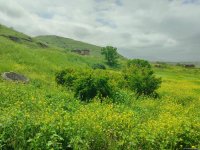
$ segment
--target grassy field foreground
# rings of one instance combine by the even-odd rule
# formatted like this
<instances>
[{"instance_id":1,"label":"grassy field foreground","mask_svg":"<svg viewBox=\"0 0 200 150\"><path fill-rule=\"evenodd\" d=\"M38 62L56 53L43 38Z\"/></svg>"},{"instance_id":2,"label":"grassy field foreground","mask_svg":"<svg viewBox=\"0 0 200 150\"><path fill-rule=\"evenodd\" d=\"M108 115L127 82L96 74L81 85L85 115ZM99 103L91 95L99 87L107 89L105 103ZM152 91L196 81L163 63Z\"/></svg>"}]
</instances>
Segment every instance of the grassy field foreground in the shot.
<instances>
[{"instance_id":1,"label":"grassy field foreground","mask_svg":"<svg viewBox=\"0 0 200 150\"><path fill-rule=\"evenodd\" d=\"M32 48L28 45L18 44L3 37L0 37L0 73L7 71L14 71L26 75L30 80L30 84L14 83L0 79L0 149L6 150L19 149L87 149L100 150L107 149L111 150L116 149L153 149L172 149L195 148L200 148L200 80L200 69L186 69L179 67L169 66L165 68L154 68L156 75L162 77L162 83L161 87L158 91L160 98L156 99L144 97L137 99L134 93L128 90L120 90L116 95L116 102L114 103L108 99L101 103L95 98L93 102L86 104L73 97L73 92L63 87L57 86L55 82L55 73L60 70L68 67L79 68L88 68L95 63L103 63L102 59L88 56L84 57L69 53L64 52L60 49L56 49L51 48L43 49L36 47ZM111 70L107 70L111 75L120 74L122 70Z\"/></svg>"}]
</instances>

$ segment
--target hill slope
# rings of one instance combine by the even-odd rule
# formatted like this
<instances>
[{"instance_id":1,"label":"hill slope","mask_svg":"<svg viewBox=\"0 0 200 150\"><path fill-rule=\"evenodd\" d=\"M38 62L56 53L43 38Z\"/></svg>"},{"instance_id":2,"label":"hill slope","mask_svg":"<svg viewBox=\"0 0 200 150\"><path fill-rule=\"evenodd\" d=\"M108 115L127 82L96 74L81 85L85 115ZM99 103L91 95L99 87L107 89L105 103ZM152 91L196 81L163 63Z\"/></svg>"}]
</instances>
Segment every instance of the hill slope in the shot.
<instances>
[{"instance_id":1,"label":"hill slope","mask_svg":"<svg viewBox=\"0 0 200 150\"><path fill-rule=\"evenodd\" d=\"M48 35L44 36L39 36L34 38L48 44L49 45L54 46L52 47L57 47L62 48L68 51L70 51L76 49L89 49L91 51L91 55L97 56L101 56L101 50L100 52L101 48L101 47L86 43L79 41L78 41L71 39L57 36L53 35Z\"/></svg>"},{"instance_id":2,"label":"hill slope","mask_svg":"<svg viewBox=\"0 0 200 150\"><path fill-rule=\"evenodd\" d=\"M5 38L14 42L18 44L21 44L34 48L32 47L37 48L46 48L49 46L40 41L29 36L22 33L18 32L11 28L9 28L0 24L0 36L1 38Z\"/></svg>"},{"instance_id":3,"label":"hill slope","mask_svg":"<svg viewBox=\"0 0 200 150\"><path fill-rule=\"evenodd\" d=\"M34 38L19 32L14 30L13 28L10 28L0 24L0 36L1 38L5 38L14 42L18 44L20 44L28 46L31 48L49 48L47 47L53 48L56 50L61 50L67 52L69 52L74 49L89 49L90 51L90 56L93 56L102 57L101 54L101 47L94 45L71 39L57 36L53 35L49 35L34 37Z\"/></svg>"},{"instance_id":4,"label":"hill slope","mask_svg":"<svg viewBox=\"0 0 200 150\"><path fill-rule=\"evenodd\" d=\"M49 80L49 77L54 77L55 72L64 68L71 67L88 67L95 63L103 63L102 57L85 56L81 56L77 54L73 53L69 53L64 50L65 49L54 47L50 45L45 44L37 39L33 38L29 36L2 25L0 25L0 73L7 71L13 71L25 74L32 78L32 79Z\"/></svg>"}]
</instances>

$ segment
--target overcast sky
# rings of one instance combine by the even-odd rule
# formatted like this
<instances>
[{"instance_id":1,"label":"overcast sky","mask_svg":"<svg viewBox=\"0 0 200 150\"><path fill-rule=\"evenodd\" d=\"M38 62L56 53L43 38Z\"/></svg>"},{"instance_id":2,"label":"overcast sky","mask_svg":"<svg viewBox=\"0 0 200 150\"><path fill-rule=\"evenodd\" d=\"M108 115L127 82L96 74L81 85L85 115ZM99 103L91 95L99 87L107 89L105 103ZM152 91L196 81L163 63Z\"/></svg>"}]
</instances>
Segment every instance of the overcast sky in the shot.
<instances>
[{"instance_id":1,"label":"overcast sky","mask_svg":"<svg viewBox=\"0 0 200 150\"><path fill-rule=\"evenodd\" d=\"M130 58L141 58L151 60L174 61L200 61L200 0L0 0L0 23L8 26L32 36L43 35L57 35L91 43L101 46L111 45L117 47L120 53Z\"/></svg>"}]
</instances>

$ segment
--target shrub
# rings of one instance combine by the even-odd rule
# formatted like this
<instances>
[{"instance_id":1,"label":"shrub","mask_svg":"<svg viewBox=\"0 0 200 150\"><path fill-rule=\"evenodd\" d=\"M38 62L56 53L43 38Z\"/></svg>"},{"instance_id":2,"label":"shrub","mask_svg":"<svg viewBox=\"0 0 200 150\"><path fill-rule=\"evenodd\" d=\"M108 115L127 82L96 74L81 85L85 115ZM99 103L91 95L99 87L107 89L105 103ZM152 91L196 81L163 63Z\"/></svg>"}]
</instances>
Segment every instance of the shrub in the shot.
<instances>
[{"instance_id":1,"label":"shrub","mask_svg":"<svg viewBox=\"0 0 200 150\"><path fill-rule=\"evenodd\" d=\"M101 64L95 64L91 67L94 69L101 69L105 70L106 69L105 65Z\"/></svg>"},{"instance_id":2,"label":"shrub","mask_svg":"<svg viewBox=\"0 0 200 150\"><path fill-rule=\"evenodd\" d=\"M161 79L160 78L156 78L152 69L151 68L150 64L146 61L140 60L132 60L134 61L129 61L128 65L128 69L126 70L125 79L127 80L128 86L129 87L136 92L137 97L141 96L141 95L157 97L158 95L156 92L156 91L160 86L161 83Z\"/></svg>"},{"instance_id":3,"label":"shrub","mask_svg":"<svg viewBox=\"0 0 200 150\"><path fill-rule=\"evenodd\" d=\"M71 87L76 79L77 79L77 76L74 70L72 69L65 69L67 70L63 70L57 73L56 76L55 81L56 79L57 84L64 85L68 87Z\"/></svg>"},{"instance_id":4,"label":"shrub","mask_svg":"<svg viewBox=\"0 0 200 150\"><path fill-rule=\"evenodd\" d=\"M109 83L108 82L108 78L104 77L95 77L91 75L84 77L77 80L75 88L75 96L79 98L80 100L88 102L90 100L97 96L101 98L103 98L108 97L112 95L112 89Z\"/></svg>"},{"instance_id":5,"label":"shrub","mask_svg":"<svg viewBox=\"0 0 200 150\"><path fill-rule=\"evenodd\" d=\"M144 67L147 68L151 68L151 66L149 62L145 60L137 59L131 59L133 60L129 60L127 64L128 67L134 66L139 68L143 67L142 68Z\"/></svg>"}]
</instances>

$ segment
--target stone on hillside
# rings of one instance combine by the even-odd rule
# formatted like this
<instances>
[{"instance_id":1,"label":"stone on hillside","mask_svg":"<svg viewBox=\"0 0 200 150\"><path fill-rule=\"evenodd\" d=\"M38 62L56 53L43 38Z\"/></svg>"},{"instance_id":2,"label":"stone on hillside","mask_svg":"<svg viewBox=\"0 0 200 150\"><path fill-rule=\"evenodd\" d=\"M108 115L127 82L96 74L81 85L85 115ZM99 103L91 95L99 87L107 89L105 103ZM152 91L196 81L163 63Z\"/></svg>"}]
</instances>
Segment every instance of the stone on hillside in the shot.
<instances>
[{"instance_id":1,"label":"stone on hillside","mask_svg":"<svg viewBox=\"0 0 200 150\"><path fill-rule=\"evenodd\" d=\"M48 48L48 45L45 44L41 42L37 42L38 45L43 48Z\"/></svg>"},{"instance_id":2,"label":"stone on hillside","mask_svg":"<svg viewBox=\"0 0 200 150\"><path fill-rule=\"evenodd\" d=\"M3 79L13 81L17 81L25 83L28 83L29 81L30 80L23 75L13 72L4 72L2 75Z\"/></svg>"},{"instance_id":3,"label":"stone on hillside","mask_svg":"<svg viewBox=\"0 0 200 150\"><path fill-rule=\"evenodd\" d=\"M20 38L13 36L8 36L9 39L16 42L20 42L21 41Z\"/></svg>"}]
</instances>

